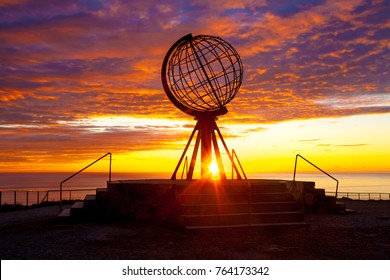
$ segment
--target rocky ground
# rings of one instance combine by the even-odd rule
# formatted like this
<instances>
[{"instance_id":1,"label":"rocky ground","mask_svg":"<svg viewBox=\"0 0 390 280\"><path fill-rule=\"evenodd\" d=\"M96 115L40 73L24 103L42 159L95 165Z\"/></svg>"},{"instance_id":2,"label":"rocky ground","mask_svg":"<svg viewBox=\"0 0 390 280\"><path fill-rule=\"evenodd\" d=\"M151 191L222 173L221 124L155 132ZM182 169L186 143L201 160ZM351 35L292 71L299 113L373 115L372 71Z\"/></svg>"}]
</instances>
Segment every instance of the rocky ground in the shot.
<instances>
[{"instance_id":1,"label":"rocky ground","mask_svg":"<svg viewBox=\"0 0 390 280\"><path fill-rule=\"evenodd\" d=\"M180 230L170 225L153 223L140 223L129 221L113 221L109 223L95 222L61 222L56 219L59 209L55 206L0 213L0 259L144 259L292 259L390 259L390 201L347 201L347 206L357 211L356 215L339 215L323 213L310 214L305 216L306 221L310 223L310 227L295 229L267 229L259 228L189 231Z\"/></svg>"}]
</instances>

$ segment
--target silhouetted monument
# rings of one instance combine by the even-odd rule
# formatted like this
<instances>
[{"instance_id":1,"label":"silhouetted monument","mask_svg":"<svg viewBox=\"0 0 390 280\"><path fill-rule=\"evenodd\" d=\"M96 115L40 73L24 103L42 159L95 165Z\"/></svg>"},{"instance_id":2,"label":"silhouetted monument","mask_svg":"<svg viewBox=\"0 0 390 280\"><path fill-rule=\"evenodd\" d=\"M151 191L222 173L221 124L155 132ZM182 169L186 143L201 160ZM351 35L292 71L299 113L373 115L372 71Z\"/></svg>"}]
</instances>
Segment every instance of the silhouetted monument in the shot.
<instances>
[{"instance_id":1,"label":"silhouetted monument","mask_svg":"<svg viewBox=\"0 0 390 280\"><path fill-rule=\"evenodd\" d=\"M195 144L186 179L192 179L199 148L201 152L201 178L211 178L209 167L212 161L213 149L218 165L221 180L227 179L225 173L215 131L217 133L237 174L237 179L241 177L219 129L216 123L217 116L228 113L226 106L236 95L241 85L243 76L243 67L239 54L229 43L218 37L205 35L192 36L192 34L188 34L177 41L168 51L163 62L161 75L164 89L171 102L180 110L196 118L197 122L173 174L171 179L176 179L177 172L197 131Z\"/></svg>"},{"instance_id":2,"label":"silhouetted monument","mask_svg":"<svg viewBox=\"0 0 390 280\"><path fill-rule=\"evenodd\" d=\"M197 121L173 174L171 180L161 179L125 180L111 181L111 175L107 184L107 189L96 189L96 195L87 195L83 202L77 202L70 209L66 209L61 213L61 217L73 217L77 219L96 216L105 219L113 217L128 217L143 220L165 220L187 229L216 229L246 227L304 227L308 225L304 220L303 211L314 211L321 207L330 211L340 210L346 213L345 203L340 209L340 204L336 204L336 196L325 196L325 189L315 189L315 183L295 181L295 171L293 181L261 179L248 179L239 164L244 180L227 180L218 146L217 135L228 155L238 179L242 179L233 159L235 153L229 151L216 122L217 117L227 113L226 105L235 97L241 85L243 76L243 68L239 55L231 45L218 37L202 35L194 37L190 34L180 39L169 49L162 66L162 80L165 92L173 104L182 111L194 117ZM176 180L177 172L196 134L196 138L186 180ZM209 169L214 153L217 161L221 180L211 180L212 174ZM201 180L192 180L199 148L201 152ZM106 156L112 153L107 154L65 180L66 181ZM62 194L62 183L60 183L60 191Z\"/></svg>"}]
</instances>

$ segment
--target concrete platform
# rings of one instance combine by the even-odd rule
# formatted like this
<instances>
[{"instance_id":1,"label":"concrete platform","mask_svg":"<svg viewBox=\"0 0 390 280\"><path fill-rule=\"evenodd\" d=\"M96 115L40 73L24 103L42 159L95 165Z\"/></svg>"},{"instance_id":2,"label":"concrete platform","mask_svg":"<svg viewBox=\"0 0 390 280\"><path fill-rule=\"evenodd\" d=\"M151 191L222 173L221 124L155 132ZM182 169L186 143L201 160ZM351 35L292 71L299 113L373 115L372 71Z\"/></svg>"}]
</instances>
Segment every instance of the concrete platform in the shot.
<instances>
[{"instance_id":1,"label":"concrete platform","mask_svg":"<svg viewBox=\"0 0 390 280\"><path fill-rule=\"evenodd\" d=\"M153 179L149 180L124 180L107 182L107 189L96 189L96 195L89 195L81 202L76 202L71 208L69 213L62 214L74 218L108 220L118 218L127 218L139 220L166 221L188 229L252 227L291 227L308 226L304 221L304 213L315 211L320 208L325 208L330 212L345 211L345 205L336 202L335 198L326 196L324 190L315 189L315 183L311 182L259 179L214 181L210 180L166 180Z\"/></svg>"},{"instance_id":2,"label":"concrete platform","mask_svg":"<svg viewBox=\"0 0 390 280\"><path fill-rule=\"evenodd\" d=\"M303 222L303 212L299 210L305 208L298 204L307 202L306 193L314 189L314 182L295 182L294 186L288 181L280 180L252 179L250 180L228 180L224 181L186 180L124 180L108 182L107 186L107 207L111 215L122 217L127 217L144 220L148 219L167 220L184 226L188 228L196 228L258 226L292 225L296 226Z\"/></svg>"}]
</instances>

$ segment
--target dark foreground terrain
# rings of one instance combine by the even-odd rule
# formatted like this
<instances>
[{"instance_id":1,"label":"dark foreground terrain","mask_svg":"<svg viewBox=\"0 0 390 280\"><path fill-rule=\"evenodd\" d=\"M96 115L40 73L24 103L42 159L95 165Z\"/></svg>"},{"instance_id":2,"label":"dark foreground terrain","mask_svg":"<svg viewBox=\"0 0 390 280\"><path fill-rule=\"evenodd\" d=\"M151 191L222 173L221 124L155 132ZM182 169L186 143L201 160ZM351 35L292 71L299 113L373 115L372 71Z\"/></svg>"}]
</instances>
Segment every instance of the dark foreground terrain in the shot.
<instances>
[{"instance_id":1,"label":"dark foreground terrain","mask_svg":"<svg viewBox=\"0 0 390 280\"><path fill-rule=\"evenodd\" d=\"M357 211L356 215L338 215L321 213L306 215L306 221L310 223L310 227L295 229L264 229L260 228L190 231L183 231L169 225L146 223L138 223L130 221L113 221L109 223L89 222L66 223L57 221L58 207L54 206L0 213L0 259L193 259L390 259L390 201L347 201L347 206Z\"/></svg>"}]
</instances>

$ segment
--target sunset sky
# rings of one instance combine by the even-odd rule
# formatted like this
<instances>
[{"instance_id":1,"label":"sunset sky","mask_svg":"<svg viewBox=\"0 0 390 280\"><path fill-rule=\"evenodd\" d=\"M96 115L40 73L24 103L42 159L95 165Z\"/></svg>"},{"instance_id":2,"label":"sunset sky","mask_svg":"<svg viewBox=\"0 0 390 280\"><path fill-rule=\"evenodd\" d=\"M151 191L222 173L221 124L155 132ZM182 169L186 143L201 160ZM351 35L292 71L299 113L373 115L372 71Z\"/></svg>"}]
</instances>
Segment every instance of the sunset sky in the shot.
<instances>
[{"instance_id":1,"label":"sunset sky","mask_svg":"<svg viewBox=\"0 0 390 280\"><path fill-rule=\"evenodd\" d=\"M44 0L1 0L0 8L0 171L76 171L107 152L113 152L113 170L119 172L169 172L173 171L195 123L192 117L185 114L171 104L162 87L160 74L162 62L167 51L174 42L188 33L219 36L233 45L240 55L244 66L243 84L235 99L227 106L229 113L219 118L218 125L229 147L234 148L247 172L289 172L293 170L295 153L300 153L329 172L390 172L390 1L330 0L283 0L279 1L253 0L207 0L177 1L159 0L153 1L95 0L62 1ZM106 162L94 167L94 171L107 170Z\"/></svg>"}]
</instances>

